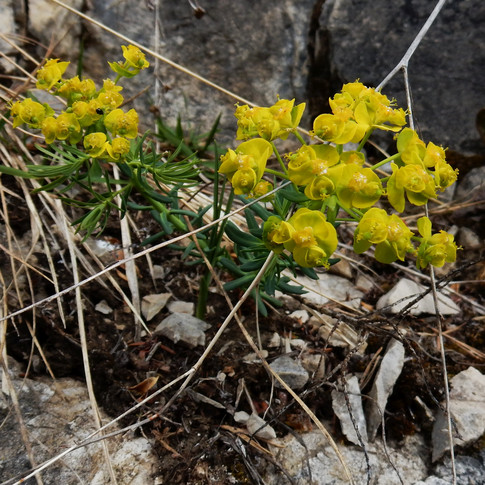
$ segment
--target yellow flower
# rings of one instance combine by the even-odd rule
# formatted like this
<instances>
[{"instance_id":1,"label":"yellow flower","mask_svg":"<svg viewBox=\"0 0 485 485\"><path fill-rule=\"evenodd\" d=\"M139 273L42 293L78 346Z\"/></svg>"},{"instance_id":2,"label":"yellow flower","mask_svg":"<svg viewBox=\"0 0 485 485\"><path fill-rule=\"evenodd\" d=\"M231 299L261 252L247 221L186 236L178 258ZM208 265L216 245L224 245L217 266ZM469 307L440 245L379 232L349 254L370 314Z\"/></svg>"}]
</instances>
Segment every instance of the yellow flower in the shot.
<instances>
[{"instance_id":1,"label":"yellow flower","mask_svg":"<svg viewBox=\"0 0 485 485\"><path fill-rule=\"evenodd\" d=\"M262 180L256 184L252 191L249 195L249 197L253 198L257 198L261 197L265 195L272 190L274 189L273 184L265 180ZM261 200L265 202L271 200L274 196L275 195L271 195Z\"/></svg>"},{"instance_id":2,"label":"yellow flower","mask_svg":"<svg viewBox=\"0 0 485 485\"><path fill-rule=\"evenodd\" d=\"M53 116L49 116L43 120L41 127L42 134L44 135L46 143L49 144L53 143L56 139L58 127L57 124L57 120Z\"/></svg>"},{"instance_id":3,"label":"yellow flower","mask_svg":"<svg viewBox=\"0 0 485 485\"><path fill-rule=\"evenodd\" d=\"M456 182L458 175L458 169L453 169L446 161L442 160L438 160L434 168L434 172L431 173L434 175L434 181L437 188L442 192L447 188Z\"/></svg>"},{"instance_id":4,"label":"yellow flower","mask_svg":"<svg viewBox=\"0 0 485 485\"><path fill-rule=\"evenodd\" d=\"M112 80L106 79L103 84L103 88L100 90L96 100L98 106L97 107L102 110L106 114L110 111L117 108L122 104L124 99L120 92L123 88L121 86L117 86Z\"/></svg>"},{"instance_id":5,"label":"yellow flower","mask_svg":"<svg viewBox=\"0 0 485 485\"><path fill-rule=\"evenodd\" d=\"M284 244L290 240L295 229L288 223L277 216L270 216L265 223L263 227L263 241L266 247L278 254L282 252L284 248Z\"/></svg>"},{"instance_id":6,"label":"yellow flower","mask_svg":"<svg viewBox=\"0 0 485 485\"><path fill-rule=\"evenodd\" d=\"M69 142L73 144L77 143L82 137L80 124L75 114L63 112L56 119L57 126L56 133L56 138L60 140L64 140L68 139Z\"/></svg>"},{"instance_id":7,"label":"yellow flower","mask_svg":"<svg viewBox=\"0 0 485 485\"><path fill-rule=\"evenodd\" d=\"M40 68L36 75L37 80L36 87L39 89L49 90L55 85L62 80L62 76L70 63L68 62L59 62L59 59L49 59L41 69Z\"/></svg>"},{"instance_id":8,"label":"yellow flower","mask_svg":"<svg viewBox=\"0 0 485 485\"><path fill-rule=\"evenodd\" d=\"M373 206L380 198L383 192L382 184L378 176L369 168L363 168L358 165L350 163L343 165L337 186L337 194L342 203L349 208L353 207L363 209Z\"/></svg>"},{"instance_id":9,"label":"yellow flower","mask_svg":"<svg viewBox=\"0 0 485 485\"><path fill-rule=\"evenodd\" d=\"M361 141L365 134L365 127L361 126L351 119L343 120L340 116L333 114L321 114L314 120L312 134L318 136L321 140L332 142L336 144L357 143Z\"/></svg>"},{"instance_id":10,"label":"yellow flower","mask_svg":"<svg viewBox=\"0 0 485 485\"><path fill-rule=\"evenodd\" d=\"M364 214L357 227L354 233L354 249L357 254L360 254L366 251L374 244L378 244L383 242L387 239L388 229L388 223L389 217L385 210L373 207Z\"/></svg>"},{"instance_id":11,"label":"yellow flower","mask_svg":"<svg viewBox=\"0 0 485 485\"><path fill-rule=\"evenodd\" d=\"M40 128L44 119L54 113L52 109L48 105L39 103L27 97L25 100L15 102L11 108L11 114L13 117L13 129L24 123L33 128Z\"/></svg>"},{"instance_id":12,"label":"yellow flower","mask_svg":"<svg viewBox=\"0 0 485 485\"><path fill-rule=\"evenodd\" d=\"M89 127L101 118L103 114L102 110L99 108L97 103L95 99L91 99L90 101L78 101L74 102L70 110L77 118L80 124L83 128Z\"/></svg>"},{"instance_id":13,"label":"yellow flower","mask_svg":"<svg viewBox=\"0 0 485 485\"><path fill-rule=\"evenodd\" d=\"M291 181L297 185L306 185L312 182L313 179L318 176L326 176L329 168L339 163L339 154L335 147L325 144L319 145L308 145L302 146L297 152L288 155L289 162L288 165L288 175Z\"/></svg>"},{"instance_id":14,"label":"yellow flower","mask_svg":"<svg viewBox=\"0 0 485 485\"><path fill-rule=\"evenodd\" d=\"M132 45L127 46L122 46L123 56L126 60L127 65L135 69L144 69L149 67L149 62L145 60L145 55L139 48Z\"/></svg>"},{"instance_id":15,"label":"yellow flower","mask_svg":"<svg viewBox=\"0 0 485 485\"><path fill-rule=\"evenodd\" d=\"M434 180L430 174L424 169L422 165L411 164L400 167L391 162L393 172L387 183L387 193L389 201L396 211L403 212L405 207L405 193L410 203L417 205L423 205L431 198L436 198L435 184Z\"/></svg>"},{"instance_id":16,"label":"yellow flower","mask_svg":"<svg viewBox=\"0 0 485 485\"><path fill-rule=\"evenodd\" d=\"M86 152L94 158L100 157L104 155L107 147L108 143L106 134L101 132L96 132L87 135L84 137L83 144Z\"/></svg>"},{"instance_id":17,"label":"yellow flower","mask_svg":"<svg viewBox=\"0 0 485 485\"><path fill-rule=\"evenodd\" d=\"M292 252L294 258L296 263L303 267L328 266L328 259L336 249L338 244L337 235L334 226L327 221L325 216L322 212L305 208L301 208L289 219L288 224L293 227L290 239L283 243L285 248Z\"/></svg>"},{"instance_id":18,"label":"yellow flower","mask_svg":"<svg viewBox=\"0 0 485 485\"><path fill-rule=\"evenodd\" d=\"M246 105L236 107L235 116L238 121L237 139L247 139L255 136L259 136L269 141L271 141L277 138L286 139L290 133L294 131L300 122L305 106L305 102L294 107L294 100L279 99L272 107L258 107L250 108Z\"/></svg>"},{"instance_id":19,"label":"yellow flower","mask_svg":"<svg viewBox=\"0 0 485 485\"><path fill-rule=\"evenodd\" d=\"M261 137L241 143L235 151L230 149L221 158L221 164L219 168L219 173L225 174L234 187L235 194L239 195L251 193L263 176L267 161L272 152L272 145Z\"/></svg>"},{"instance_id":20,"label":"yellow flower","mask_svg":"<svg viewBox=\"0 0 485 485\"><path fill-rule=\"evenodd\" d=\"M126 113L121 109L116 109L107 114L104 120L105 127L115 136L119 135L128 138L135 138L138 133L138 113L133 108Z\"/></svg>"},{"instance_id":21,"label":"yellow flower","mask_svg":"<svg viewBox=\"0 0 485 485\"><path fill-rule=\"evenodd\" d=\"M114 160L119 160L125 157L129 153L130 149L130 142L126 138L119 137L112 139L111 143L106 143L106 150L110 158Z\"/></svg>"},{"instance_id":22,"label":"yellow flower","mask_svg":"<svg viewBox=\"0 0 485 485\"><path fill-rule=\"evenodd\" d=\"M70 79L69 79L62 83L57 92L63 97L68 100L68 104L71 105L76 101L88 101L94 97L96 93L96 87L93 80L90 79L80 80L78 75Z\"/></svg>"},{"instance_id":23,"label":"yellow flower","mask_svg":"<svg viewBox=\"0 0 485 485\"><path fill-rule=\"evenodd\" d=\"M457 247L453 236L445 231L441 231L433 235L431 221L426 217L422 217L417 221L419 233L422 235L421 243L418 249L416 266L419 268L426 268L428 264L437 267L442 267L447 262L455 262Z\"/></svg>"},{"instance_id":24,"label":"yellow flower","mask_svg":"<svg viewBox=\"0 0 485 485\"><path fill-rule=\"evenodd\" d=\"M110 62L108 63L111 69L120 76L129 78L138 74L140 70L148 68L150 64L145 58L145 54L137 47L130 45L128 46L122 46L123 56L126 60L123 62Z\"/></svg>"},{"instance_id":25,"label":"yellow flower","mask_svg":"<svg viewBox=\"0 0 485 485\"><path fill-rule=\"evenodd\" d=\"M406 253L415 251L411 241L413 234L402 220L396 214L388 215L383 209L375 208L370 208L364 215L358 225L354 234L354 249L357 254L361 254L370 248L371 245L375 244L375 258L380 262L385 263L389 263L393 262L397 259L404 260Z\"/></svg>"}]
</instances>

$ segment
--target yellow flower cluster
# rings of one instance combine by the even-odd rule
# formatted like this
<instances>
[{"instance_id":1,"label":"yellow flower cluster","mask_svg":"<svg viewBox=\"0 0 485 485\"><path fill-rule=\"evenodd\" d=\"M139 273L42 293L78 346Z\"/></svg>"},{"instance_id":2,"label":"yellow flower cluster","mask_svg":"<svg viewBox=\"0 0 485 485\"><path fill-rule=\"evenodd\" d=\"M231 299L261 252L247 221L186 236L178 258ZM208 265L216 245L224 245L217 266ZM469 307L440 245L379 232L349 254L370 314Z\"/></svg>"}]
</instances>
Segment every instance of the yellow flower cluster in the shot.
<instances>
[{"instance_id":1,"label":"yellow flower cluster","mask_svg":"<svg viewBox=\"0 0 485 485\"><path fill-rule=\"evenodd\" d=\"M301 267L328 266L328 259L337 246L337 236L334 228L339 210L345 211L350 218L358 223L354 235L354 248L357 253L362 253L374 245L376 260L386 263L404 259L408 253L417 256L417 266L423 268L430 264L438 266L455 259L457 249L452 236L444 232L432 235L429 219L422 218L417 226L421 237L415 235L397 214L389 214L383 209L376 206L384 196L398 213L404 212L406 199L413 205L422 206L456 181L457 173L446 161L444 149L430 142L426 145L411 128L406 128L406 112L383 94L358 82L346 84L329 102L332 113L319 115L314 121L312 135L320 140L315 144L307 145L296 131L305 107L304 103L295 106L295 100L279 99L273 106L250 108L246 105L237 107L235 114L238 126L236 138L246 140L235 151L230 150L222 157L219 172L226 175L232 184L236 194L259 198L273 188L273 184L263 179L264 173L292 181L296 212L285 221L281 214L281 204L276 211L279 215L269 217L264 225L263 241L266 246L277 253L287 250ZM361 146L356 150L343 150L346 143L363 143L375 129L396 132L398 153L373 167L365 166L366 161ZM278 138L285 140L292 132L302 143L301 148L281 158L273 142ZM282 167L282 172L266 169L267 161L273 152ZM389 162L393 171L390 177L380 178L375 169ZM415 248L413 241L419 242L419 247Z\"/></svg>"},{"instance_id":2,"label":"yellow flower cluster","mask_svg":"<svg viewBox=\"0 0 485 485\"><path fill-rule=\"evenodd\" d=\"M116 83L122 77L131 77L149 66L144 55L137 47L131 46L122 46L125 62L110 63L111 68L118 74L116 81L106 79L99 91L92 79L82 79L78 76L66 79L62 78L70 62L61 62L57 59L49 59L36 74L36 87L50 92L54 95L64 98L67 103L67 108L57 115L48 104L42 104L30 98L15 102L11 107L14 128L24 124L33 129L40 129L48 145L57 140L66 141L74 146L81 141L87 153L93 158L103 158L113 162L125 158L130 149L130 140L138 135L138 115L134 109L125 112L120 108L124 99L120 92L123 88Z\"/></svg>"}]
</instances>

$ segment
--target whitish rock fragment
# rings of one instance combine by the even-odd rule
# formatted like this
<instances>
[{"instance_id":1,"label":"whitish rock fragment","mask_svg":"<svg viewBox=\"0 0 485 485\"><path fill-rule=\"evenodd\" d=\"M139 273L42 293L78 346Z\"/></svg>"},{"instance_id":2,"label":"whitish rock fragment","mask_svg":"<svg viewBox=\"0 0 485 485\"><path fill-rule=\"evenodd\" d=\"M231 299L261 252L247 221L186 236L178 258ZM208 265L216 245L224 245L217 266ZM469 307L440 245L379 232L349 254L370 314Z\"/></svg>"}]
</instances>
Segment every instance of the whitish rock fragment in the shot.
<instances>
[{"instance_id":1,"label":"whitish rock fragment","mask_svg":"<svg viewBox=\"0 0 485 485\"><path fill-rule=\"evenodd\" d=\"M404 442L394 448L392 443L387 443L387 452L380 441L367 445L365 451L361 448L353 446L339 446L340 453L348 467L355 485L400 485L404 484L410 485L426 477L428 470L425 462L426 454L426 448L422 436L416 435L411 437L406 437ZM270 451L275 455L276 462L281 465L297 485L349 485L350 482L346 475L342 465L328 441L319 430L306 433L300 433L296 436L291 435L273 440L269 446ZM280 485L287 480L282 480L281 472L274 473L274 466L269 466L267 472L263 475L264 483L268 485ZM369 471L366 463L369 459ZM370 473L370 482L367 478Z\"/></svg>"},{"instance_id":2,"label":"whitish rock fragment","mask_svg":"<svg viewBox=\"0 0 485 485\"><path fill-rule=\"evenodd\" d=\"M343 391L333 390L331 394L332 398L332 406L335 413L340 421L342 431L349 441L359 446L367 444L367 434L366 421L363 410L362 401L358 379L355 375L346 379L346 387L345 391L347 395L346 397ZM357 433L357 429L359 433L360 439Z\"/></svg>"},{"instance_id":3,"label":"whitish rock fragment","mask_svg":"<svg viewBox=\"0 0 485 485\"><path fill-rule=\"evenodd\" d=\"M327 315L315 312L308 324L314 327L318 327L318 334L329 346L338 347L349 347L354 348L359 342L359 335L352 327L343 322L339 322L338 320ZM366 348L363 344L360 348L361 352Z\"/></svg>"},{"instance_id":4,"label":"whitish rock fragment","mask_svg":"<svg viewBox=\"0 0 485 485\"><path fill-rule=\"evenodd\" d=\"M300 362L295 360L288 356L284 355L274 360L270 365L273 371L279 375L291 389L299 389L303 387L309 379L309 375ZM283 388L277 380L275 383L276 387Z\"/></svg>"},{"instance_id":5,"label":"whitish rock fragment","mask_svg":"<svg viewBox=\"0 0 485 485\"><path fill-rule=\"evenodd\" d=\"M314 280L305 276L298 277L298 283L302 285L307 292L303 296L304 299L317 305L321 305L326 303L331 300L342 302L355 308L359 308L363 293L357 289L348 279L327 273L319 274L319 280Z\"/></svg>"},{"instance_id":6,"label":"whitish rock fragment","mask_svg":"<svg viewBox=\"0 0 485 485\"><path fill-rule=\"evenodd\" d=\"M168 308L170 312L175 313L184 313L192 315L194 314L195 305L191 302L179 301L173 301L168 304Z\"/></svg>"},{"instance_id":7,"label":"whitish rock fragment","mask_svg":"<svg viewBox=\"0 0 485 485\"><path fill-rule=\"evenodd\" d=\"M142 313L146 320L149 321L161 311L165 306L167 302L172 295L169 293L162 293L158 294L152 294L144 296L142 300Z\"/></svg>"},{"instance_id":8,"label":"whitish rock fragment","mask_svg":"<svg viewBox=\"0 0 485 485\"><path fill-rule=\"evenodd\" d=\"M377 303L377 309L383 309L387 312L395 314L399 313L405 307L427 289L423 286L409 279L402 278L389 292L381 297ZM420 299L411 307L410 312L413 315L430 314L436 314L432 293L430 292ZM449 298L440 292L438 292L438 310L443 315L455 315L460 313L460 308Z\"/></svg>"},{"instance_id":9,"label":"whitish rock fragment","mask_svg":"<svg viewBox=\"0 0 485 485\"><path fill-rule=\"evenodd\" d=\"M102 300L95 306L95 310L106 315L113 312L113 310L108 304L106 301L107 300Z\"/></svg>"},{"instance_id":10,"label":"whitish rock fragment","mask_svg":"<svg viewBox=\"0 0 485 485\"><path fill-rule=\"evenodd\" d=\"M276 434L273 428L266 423L264 419L263 419L256 414L251 414L246 422L246 426L250 434L255 434L255 436L264 439L270 440L276 438Z\"/></svg>"},{"instance_id":11,"label":"whitish rock fragment","mask_svg":"<svg viewBox=\"0 0 485 485\"><path fill-rule=\"evenodd\" d=\"M205 345L205 331L211 326L202 320L187 314L179 313L173 313L164 319L157 327L154 332L155 336L157 334L167 337L175 343L181 341L191 348L193 348L199 345Z\"/></svg>"},{"instance_id":12,"label":"whitish rock fragment","mask_svg":"<svg viewBox=\"0 0 485 485\"><path fill-rule=\"evenodd\" d=\"M477 369L470 367L466 370L461 372L452 378L450 384L451 389L450 394L450 412L455 430L453 433L453 440L455 445L463 446L472 443L480 438L485 432L485 375L481 374ZM447 420L444 412L439 410L433 429L432 437L433 449L432 458L434 462L441 457L449 448L449 443L447 425Z\"/></svg>"},{"instance_id":13,"label":"whitish rock fragment","mask_svg":"<svg viewBox=\"0 0 485 485\"><path fill-rule=\"evenodd\" d=\"M378 429L381 424L387 403L388 398L392 392L394 385L402 371L405 353L403 344L393 338L388 346L375 379L372 389L371 389L369 402L367 410L367 418L368 438L370 442L375 439Z\"/></svg>"}]
</instances>

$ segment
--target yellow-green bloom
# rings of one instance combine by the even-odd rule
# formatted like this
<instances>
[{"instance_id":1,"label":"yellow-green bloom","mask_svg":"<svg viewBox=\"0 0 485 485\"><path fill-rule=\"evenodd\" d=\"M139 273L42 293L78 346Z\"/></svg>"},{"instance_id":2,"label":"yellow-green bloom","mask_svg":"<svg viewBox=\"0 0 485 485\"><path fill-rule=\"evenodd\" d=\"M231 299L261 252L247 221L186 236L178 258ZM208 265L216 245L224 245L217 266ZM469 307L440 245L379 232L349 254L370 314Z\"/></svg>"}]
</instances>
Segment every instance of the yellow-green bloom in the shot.
<instances>
[{"instance_id":1,"label":"yellow-green bloom","mask_svg":"<svg viewBox=\"0 0 485 485\"><path fill-rule=\"evenodd\" d=\"M100 157L104 155L109 144L106 134L101 132L97 132L86 135L84 138L83 143L86 152L94 158Z\"/></svg>"},{"instance_id":2,"label":"yellow-green bloom","mask_svg":"<svg viewBox=\"0 0 485 485\"><path fill-rule=\"evenodd\" d=\"M261 197L265 195L272 190L274 189L273 184L268 181L264 180L262 180L258 182L249 195L249 197L253 198L257 198ZM274 196L275 195L271 195L261 200L265 202L271 200Z\"/></svg>"},{"instance_id":3,"label":"yellow-green bloom","mask_svg":"<svg viewBox=\"0 0 485 485\"><path fill-rule=\"evenodd\" d=\"M314 178L318 176L327 176L329 168L339 163L339 155L337 150L333 146L325 144L319 145L304 145L294 153L288 155L288 175L290 180L297 185L303 186L311 183Z\"/></svg>"},{"instance_id":4,"label":"yellow-green bloom","mask_svg":"<svg viewBox=\"0 0 485 485\"><path fill-rule=\"evenodd\" d=\"M251 193L263 176L267 161L272 152L272 147L269 142L261 138L258 138L241 143L236 150L229 149L226 154L221 157L221 164L218 172L226 175L234 188L235 194L239 195Z\"/></svg>"},{"instance_id":5,"label":"yellow-green bloom","mask_svg":"<svg viewBox=\"0 0 485 485\"><path fill-rule=\"evenodd\" d=\"M119 160L125 157L129 153L130 149L130 142L126 138L118 137L112 140L111 142L106 144L106 150L110 158L114 160Z\"/></svg>"},{"instance_id":6,"label":"yellow-green bloom","mask_svg":"<svg viewBox=\"0 0 485 485\"><path fill-rule=\"evenodd\" d=\"M104 122L106 129L111 132L113 136L120 136L128 138L135 138L138 133L138 115L136 111L132 109L125 113L123 110L118 108L106 115Z\"/></svg>"},{"instance_id":7,"label":"yellow-green bloom","mask_svg":"<svg viewBox=\"0 0 485 485\"><path fill-rule=\"evenodd\" d=\"M288 223L277 216L270 216L265 223L263 227L263 241L267 248L273 251L277 254L281 253L284 249L284 244L290 240L295 229Z\"/></svg>"},{"instance_id":8,"label":"yellow-green bloom","mask_svg":"<svg viewBox=\"0 0 485 485\"><path fill-rule=\"evenodd\" d=\"M45 143L49 144L53 143L56 139L58 127L57 124L57 120L53 116L49 116L42 121L41 130L45 138Z\"/></svg>"},{"instance_id":9,"label":"yellow-green bloom","mask_svg":"<svg viewBox=\"0 0 485 485\"><path fill-rule=\"evenodd\" d=\"M15 102L11 108L11 114L13 117L13 128L16 128L24 123L33 128L41 128L42 122L47 116L51 116L54 112L47 104L41 104L29 98L24 99L26 100Z\"/></svg>"},{"instance_id":10,"label":"yellow-green bloom","mask_svg":"<svg viewBox=\"0 0 485 485\"><path fill-rule=\"evenodd\" d=\"M442 267L447 262L455 262L457 247L453 235L442 230L438 233L432 234L432 225L430 220L426 217L421 217L417 222L419 232L422 236L421 243L418 249L416 266L419 268L426 268L428 264L437 267Z\"/></svg>"},{"instance_id":11,"label":"yellow-green bloom","mask_svg":"<svg viewBox=\"0 0 485 485\"><path fill-rule=\"evenodd\" d=\"M305 208L301 208L288 220L288 224L293 227L290 239L283 243L285 248L292 252L295 262L303 267L328 266L328 260L332 253L336 250L338 243L336 230L333 225L328 222L325 216L322 212Z\"/></svg>"},{"instance_id":12,"label":"yellow-green bloom","mask_svg":"<svg viewBox=\"0 0 485 485\"><path fill-rule=\"evenodd\" d=\"M403 212L405 207L405 194L411 204L418 205L423 205L431 198L436 198L435 183L433 177L420 165L411 164L400 167L391 162L393 172L387 183L387 193L389 201L396 211Z\"/></svg>"},{"instance_id":13,"label":"yellow-green bloom","mask_svg":"<svg viewBox=\"0 0 485 485\"><path fill-rule=\"evenodd\" d=\"M62 83L57 92L63 97L68 100L68 104L71 105L76 101L88 101L94 97L96 93L96 87L93 80L90 79L80 80L79 76L72 77L74 78L69 79Z\"/></svg>"},{"instance_id":14,"label":"yellow-green bloom","mask_svg":"<svg viewBox=\"0 0 485 485\"><path fill-rule=\"evenodd\" d=\"M97 108L101 109L105 114L117 108L122 104L124 99L120 92L123 88L117 85L110 79L106 79L103 84L103 88L100 90L96 99L97 104Z\"/></svg>"},{"instance_id":15,"label":"yellow-green bloom","mask_svg":"<svg viewBox=\"0 0 485 485\"><path fill-rule=\"evenodd\" d=\"M344 120L340 116L333 114L321 114L314 120L312 134L317 136L322 140L331 142L336 144L357 143L361 141L365 134L365 127L361 126L351 119Z\"/></svg>"},{"instance_id":16,"label":"yellow-green bloom","mask_svg":"<svg viewBox=\"0 0 485 485\"><path fill-rule=\"evenodd\" d=\"M337 186L337 194L343 205L349 208L353 207L363 209L373 206L380 198L383 192L382 184L378 176L369 168L363 168L360 166L352 163L343 165Z\"/></svg>"},{"instance_id":17,"label":"yellow-green bloom","mask_svg":"<svg viewBox=\"0 0 485 485\"><path fill-rule=\"evenodd\" d=\"M434 180L436 188L442 192L447 188L456 182L458 175L458 169L453 169L446 161L442 160L438 160L434 167L434 172L431 173L434 175Z\"/></svg>"},{"instance_id":18,"label":"yellow-green bloom","mask_svg":"<svg viewBox=\"0 0 485 485\"><path fill-rule=\"evenodd\" d=\"M92 99L87 102L85 101L75 101L70 109L70 112L74 113L78 120L80 124L83 128L91 126L93 124L101 118L104 112L99 108L96 100Z\"/></svg>"},{"instance_id":19,"label":"yellow-green bloom","mask_svg":"<svg viewBox=\"0 0 485 485\"><path fill-rule=\"evenodd\" d=\"M62 76L70 63L68 62L59 62L59 59L49 59L42 68L40 68L36 75L37 80L36 87L39 89L49 90L59 82L62 80Z\"/></svg>"},{"instance_id":20,"label":"yellow-green bloom","mask_svg":"<svg viewBox=\"0 0 485 485\"><path fill-rule=\"evenodd\" d=\"M140 71L149 67L149 62L145 59L145 55L139 48L132 45L127 46L122 46L123 56L126 60L123 62L112 62L108 63L111 69L120 76L129 78L137 75Z\"/></svg>"},{"instance_id":21,"label":"yellow-green bloom","mask_svg":"<svg viewBox=\"0 0 485 485\"><path fill-rule=\"evenodd\" d=\"M57 125L56 134L56 138L60 140L67 140L71 143L76 143L80 140L82 136L80 131L81 129L78 119L74 113L70 113L62 112L56 119Z\"/></svg>"},{"instance_id":22,"label":"yellow-green bloom","mask_svg":"<svg viewBox=\"0 0 485 485\"><path fill-rule=\"evenodd\" d=\"M294 107L294 100L279 99L272 107L258 107L250 108L248 105L238 106L235 112L235 116L238 121L237 139L247 139L255 136L259 136L269 141L279 138L285 140L291 132L295 131L301 119L305 106L305 102Z\"/></svg>"},{"instance_id":23,"label":"yellow-green bloom","mask_svg":"<svg viewBox=\"0 0 485 485\"><path fill-rule=\"evenodd\" d=\"M385 263L389 263L393 262L397 259L404 260L406 253L415 251L411 241L413 234L402 220L396 214L388 215L383 209L375 208L370 208L364 215L358 225L354 234L354 249L357 254L361 254L370 248L371 245L375 244L375 258L380 262Z\"/></svg>"}]
</instances>

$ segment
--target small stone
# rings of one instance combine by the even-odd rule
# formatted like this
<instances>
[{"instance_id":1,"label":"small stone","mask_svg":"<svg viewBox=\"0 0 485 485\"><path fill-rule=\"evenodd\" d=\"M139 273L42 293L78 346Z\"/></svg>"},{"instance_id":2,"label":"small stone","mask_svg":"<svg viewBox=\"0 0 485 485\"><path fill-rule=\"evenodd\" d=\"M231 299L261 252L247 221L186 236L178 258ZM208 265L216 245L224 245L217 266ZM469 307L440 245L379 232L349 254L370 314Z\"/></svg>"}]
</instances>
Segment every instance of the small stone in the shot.
<instances>
[{"instance_id":1,"label":"small stone","mask_svg":"<svg viewBox=\"0 0 485 485\"><path fill-rule=\"evenodd\" d=\"M106 315L109 314L113 312L113 310L108 304L106 301L107 300L102 300L95 306L95 310L101 313Z\"/></svg>"},{"instance_id":2,"label":"small stone","mask_svg":"<svg viewBox=\"0 0 485 485\"><path fill-rule=\"evenodd\" d=\"M308 373L303 366L300 361L297 361L286 355L284 355L274 360L270 365L271 369L280 376L291 389L300 389L306 384L309 378ZM275 381L275 385L280 388L284 387L277 381Z\"/></svg>"},{"instance_id":3,"label":"small stone","mask_svg":"<svg viewBox=\"0 0 485 485\"><path fill-rule=\"evenodd\" d=\"M450 411L455 431L453 432L455 445L464 446L474 442L484 435L485 431L485 375L473 367L469 367L452 378L450 382ZM438 413L433 429L432 436L433 449L432 460L436 462L449 448L449 444L447 424L447 418L441 409Z\"/></svg>"},{"instance_id":4,"label":"small stone","mask_svg":"<svg viewBox=\"0 0 485 485\"><path fill-rule=\"evenodd\" d=\"M306 323L309 319L310 318L309 313L305 310L297 310L293 312L289 315L292 318L299 320L302 324Z\"/></svg>"},{"instance_id":5,"label":"small stone","mask_svg":"<svg viewBox=\"0 0 485 485\"><path fill-rule=\"evenodd\" d=\"M318 380L322 379L325 375L325 358L323 354L311 354L307 352L303 352L301 356L301 362L303 366L313 377L313 379Z\"/></svg>"},{"instance_id":6,"label":"small stone","mask_svg":"<svg viewBox=\"0 0 485 485\"><path fill-rule=\"evenodd\" d=\"M168 304L168 310L173 313L184 313L192 315L194 314L195 305L191 302L179 301L173 301Z\"/></svg>"},{"instance_id":7,"label":"small stone","mask_svg":"<svg viewBox=\"0 0 485 485\"><path fill-rule=\"evenodd\" d=\"M483 248L483 242L477 234L472 230L466 227L462 227L459 229L457 241L459 245L466 249Z\"/></svg>"},{"instance_id":8,"label":"small stone","mask_svg":"<svg viewBox=\"0 0 485 485\"><path fill-rule=\"evenodd\" d=\"M379 370L375 378L373 386L370 392L367 410L367 418L368 440L373 441L382 422L382 417L384 414L388 398L392 392L394 385L401 373L404 363L404 359L405 353L403 344L393 338L387 347L386 352L381 362Z\"/></svg>"},{"instance_id":9,"label":"small stone","mask_svg":"<svg viewBox=\"0 0 485 485\"><path fill-rule=\"evenodd\" d=\"M274 430L271 426L267 424L265 420L260 417L256 414L251 414L247 420L246 425L248 432L252 435L254 434L256 437L268 440L274 439L276 438L276 434Z\"/></svg>"},{"instance_id":10,"label":"small stone","mask_svg":"<svg viewBox=\"0 0 485 485\"><path fill-rule=\"evenodd\" d=\"M415 299L422 293L426 291L425 287L413 281L403 277L392 289L378 300L377 305L378 310L382 309L386 312L396 314L401 312L409 303ZM432 314L436 313L433 297L430 291L427 295L418 300L410 309L410 315ZM455 302L446 296L442 292L438 292L438 310L441 315L455 315L460 313L460 309Z\"/></svg>"},{"instance_id":11,"label":"small stone","mask_svg":"<svg viewBox=\"0 0 485 485\"><path fill-rule=\"evenodd\" d=\"M246 424L249 418L249 414L247 412L243 411L239 411L234 414L234 419L237 423L242 424Z\"/></svg>"},{"instance_id":12,"label":"small stone","mask_svg":"<svg viewBox=\"0 0 485 485\"><path fill-rule=\"evenodd\" d=\"M155 317L165 306L172 295L169 293L161 293L159 294L152 294L144 296L142 300L141 310L143 315L148 322Z\"/></svg>"},{"instance_id":13,"label":"small stone","mask_svg":"<svg viewBox=\"0 0 485 485\"><path fill-rule=\"evenodd\" d=\"M346 377L346 390L347 396L345 396L344 391L333 390L331 394L332 398L332 406L335 413L339 419L341 425L342 431L349 441L358 446L366 445L368 440L367 435L366 421L363 410L361 393L357 376ZM351 414L348 410L350 405Z\"/></svg>"},{"instance_id":14,"label":"small stone","mask_svg":"<svg viewBox=\"0 0 485 485\"><path fill-rule=\"evenodd\" d=\"M159 334L164 336L176 343L180 341L186 344L188 347L193 348L199 345L205 346L205 330L209 329L211 326L202 320L187 314L181 313L173 313L164 319L156 328L154 332L155 335Z\"/></svg>"}]
</instances>

